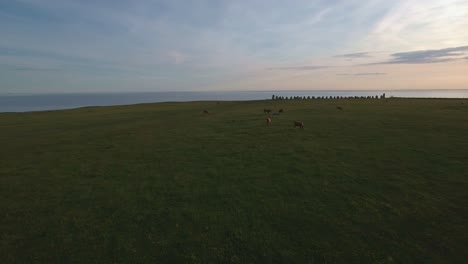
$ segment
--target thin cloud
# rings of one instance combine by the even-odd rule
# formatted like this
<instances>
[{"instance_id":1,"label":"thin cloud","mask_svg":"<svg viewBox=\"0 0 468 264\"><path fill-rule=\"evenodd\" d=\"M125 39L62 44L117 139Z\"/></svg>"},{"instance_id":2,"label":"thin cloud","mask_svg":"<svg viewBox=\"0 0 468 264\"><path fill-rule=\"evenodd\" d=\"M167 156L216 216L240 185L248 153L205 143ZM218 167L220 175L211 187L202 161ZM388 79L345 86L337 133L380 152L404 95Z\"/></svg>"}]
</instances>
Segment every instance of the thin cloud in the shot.
<instances>
[{"instance_id":1,"label":"thin cloud","mask_svg":"<svg viewBox=\"0 0 468 264\"><path fill-rule=\"evenodd\" d=\"M364 72L362 73L357 73L353 74L347 73L339 73L335 75L339 76L376 76L385 75L388 73L374 72Z\"/></svg>"},{"instance_id":2,"label":"thin cloud","mask_svg":"<svg viewBox=\"0 0 468 264\"><path fill-rule=\"evenodd\" d=\"M320 69L329 68L329 66L292 66L290 67L278 67L266 68L266 70L286 70L299 71L312 70L316 70Z\"/></svg>"},{"instance_id":3,"label":"thin cloud","mask_svg":"<svg viewBox=\"0 0 468 264\"><path fill-rule=\"evenodd\" d=\"M336 58L345 58L352 59L361 58L365 58L372 57L369 54L369 52L362 52L358 53L353 53L337 55L333 56Z\"/></svg>"},{"instance_id":4,"label":"thin cloud","mask_svg":"<svg viewBox=\"0 0 468 264\"><path fill-rule=\"evenodd\" d=\"M358 76L376 76L381 75L385 75L388 73L384 73L376 72L374 73L358 73L353 75Z\"/></svg>"},{"instance_id":5,"label":"thin cloud","mask_svg":"<svg viewBox=\"0 0 468 264\"><path fill-rule=\"evenodd\" d=\"M60 69L52 68L46 68L28 67L10 67L9 69L13 71L28 72L55 72L60 71Z\"/></svg>"},{"instance_id":6,"label":"thin cloud","mask_svg":"<svg viewBox=\"0 0 468 264\"><path fill-rule=\"evenodd\" d=\"M448 48L444 49L434 50L424 50L408 52L403 52L391 54L393 58L387 61L382 62L373 64L419 64L438 63L451 61L460 59L460 57L468 53L468 46L462 46L460 47Z\"/></svg>"},{"instance_id":7,"label":"thin cloud","mask_svg":"<svg viewBox=\"0 0 468 264\"><path fill-rule=\"evenodd\" d=\"M27 72L56 72L61 71L61 69L53 67L42 66L28 65L18 65L4 64L0 64L0 70L8 71Z\"/></svg>"}]
</instances>

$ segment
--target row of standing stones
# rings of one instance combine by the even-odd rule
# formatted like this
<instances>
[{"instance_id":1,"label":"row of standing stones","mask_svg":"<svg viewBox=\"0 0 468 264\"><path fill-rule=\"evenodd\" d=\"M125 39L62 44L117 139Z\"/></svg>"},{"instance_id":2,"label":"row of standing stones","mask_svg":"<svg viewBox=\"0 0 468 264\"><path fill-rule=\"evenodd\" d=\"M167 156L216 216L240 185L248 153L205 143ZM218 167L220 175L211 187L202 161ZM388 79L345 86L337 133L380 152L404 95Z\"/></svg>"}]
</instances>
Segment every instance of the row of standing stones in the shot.
<instances>
[{"instance_id":1,"label":"row of standing stones","mask_svg":"<svg viewBox=\"0 0 468 264\"><path fill-rule=\"evenodd\" d=\"M386 97L385 93L381 94L383 95L367 96L306 96L293 96L287 97L289 96L284 96L272 95L272 100L302 100L323 99L385 99Z\"/></svg>"}]
</instances>

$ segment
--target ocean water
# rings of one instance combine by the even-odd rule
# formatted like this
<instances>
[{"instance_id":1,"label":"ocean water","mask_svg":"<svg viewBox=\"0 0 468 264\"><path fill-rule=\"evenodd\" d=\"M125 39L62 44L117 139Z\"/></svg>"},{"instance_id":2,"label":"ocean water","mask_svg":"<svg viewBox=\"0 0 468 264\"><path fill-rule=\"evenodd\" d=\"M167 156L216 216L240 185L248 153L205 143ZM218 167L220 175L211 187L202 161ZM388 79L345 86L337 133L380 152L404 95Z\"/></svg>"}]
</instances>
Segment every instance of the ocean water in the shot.
<instances>
[{"instance_id":1,"label":"ocean water","mask_svg":"<svg viewBox=\"0 0 468 264\"><path fill-rule=\"evenodd\" d=\"M285 96L362 96L376 96L385 93L387 97L424 98L468 98L468 90L394 90L390 91L378 90L372 91L250 91L228 92L145 92L123 93L87 93L65 94L8 94L0 95L0 112L18 112L37 111L67 109L89 106L100 106L123 105L143 103L162 102L208 101L234 101L257 100L271 99L272 95Z\"/></svg>"}]
</instances>

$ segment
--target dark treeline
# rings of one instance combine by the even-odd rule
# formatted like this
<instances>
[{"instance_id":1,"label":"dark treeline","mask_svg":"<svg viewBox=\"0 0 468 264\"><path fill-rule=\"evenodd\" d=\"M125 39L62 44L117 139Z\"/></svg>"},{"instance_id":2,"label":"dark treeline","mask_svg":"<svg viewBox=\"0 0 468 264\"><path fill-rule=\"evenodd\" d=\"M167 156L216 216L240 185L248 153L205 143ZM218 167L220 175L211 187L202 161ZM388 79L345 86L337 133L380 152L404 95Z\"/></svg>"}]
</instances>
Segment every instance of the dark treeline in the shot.
<instances>
[{"instance_id":1,"label":"dark treeline","mask_svg":"<svg viewBox=\"0 0 468 264\"><path fill-rule=\"evenodd\" d=\"M284 96L272 95L272 100L302 100L323 99L385 99L386 97L385 93L381 94L383 95L367 96L306 96L293 96L287 97L289 96Z\"/></svg>"}]
</instances>

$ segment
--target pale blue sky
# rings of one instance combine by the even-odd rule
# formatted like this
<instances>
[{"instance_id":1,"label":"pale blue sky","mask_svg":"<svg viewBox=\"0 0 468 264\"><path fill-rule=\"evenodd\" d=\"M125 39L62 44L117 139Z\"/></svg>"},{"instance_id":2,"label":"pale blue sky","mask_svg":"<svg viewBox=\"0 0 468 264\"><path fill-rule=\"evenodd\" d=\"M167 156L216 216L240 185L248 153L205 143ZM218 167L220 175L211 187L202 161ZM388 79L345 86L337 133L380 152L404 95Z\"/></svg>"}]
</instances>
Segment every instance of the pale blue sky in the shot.
<instances>
[{"instance_id":1,"label":"pale blue sky","mask_svg":"<svg viewBox=\"0 0 468 264\"><path fill-rule=\"evenodd\" d=\"M228 0L158 1L146 0L132 1L112 0L105 1L79 0L0 0L0 93L29 92L147 91L222 90L354 89L433 89L468 88L468 61L462 58L468 57L468 1L450 0L341 0L323 1Z\"/></svg>"}]
</instances>

